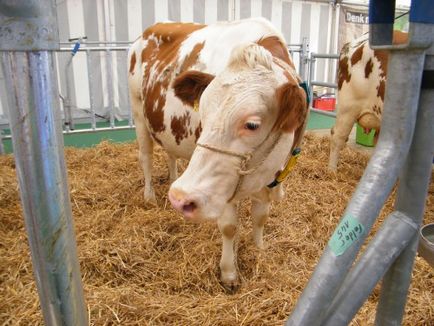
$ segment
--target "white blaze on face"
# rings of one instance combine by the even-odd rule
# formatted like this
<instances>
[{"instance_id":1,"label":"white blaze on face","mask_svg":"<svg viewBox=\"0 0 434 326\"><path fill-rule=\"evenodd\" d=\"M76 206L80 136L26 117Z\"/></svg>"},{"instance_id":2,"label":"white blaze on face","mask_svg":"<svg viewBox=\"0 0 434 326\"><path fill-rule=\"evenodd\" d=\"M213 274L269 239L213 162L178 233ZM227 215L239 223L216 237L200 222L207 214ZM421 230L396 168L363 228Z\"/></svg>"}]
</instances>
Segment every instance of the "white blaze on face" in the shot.
<instances>
[{"instance_id":1,"label":"white blaze on face","mask_svg":"<svg viewBox=\"0 0 434 326\"><path fill-rule=\"evenodd\" d=\"M281 137L278 145L268 154L280 132L272 131L278 112L276 97L276 89L282 81L277 79L273 71L271 55L258 46L252 45L250 49L235 50L235 56L242 56L242 59L234 60L229 65L228 69L219 75L210 83L201 96L200 105L201 120L203 129L198 143L225 151L241 154L253 153L253 156L247 168L258 167L256 171L244 177L240 188L237 192L236 199L259 191L274 179L275 174L281 167L293 140L293 132L286 133ZM184 216L189 219L206 218L216 219L220 216L224 208L233 195L240 178L239 170L242 158L199 146L195 150L187 168L181 177L172 184L169 197L174 207L183 212Z\"/></svg>"}]
</instances>

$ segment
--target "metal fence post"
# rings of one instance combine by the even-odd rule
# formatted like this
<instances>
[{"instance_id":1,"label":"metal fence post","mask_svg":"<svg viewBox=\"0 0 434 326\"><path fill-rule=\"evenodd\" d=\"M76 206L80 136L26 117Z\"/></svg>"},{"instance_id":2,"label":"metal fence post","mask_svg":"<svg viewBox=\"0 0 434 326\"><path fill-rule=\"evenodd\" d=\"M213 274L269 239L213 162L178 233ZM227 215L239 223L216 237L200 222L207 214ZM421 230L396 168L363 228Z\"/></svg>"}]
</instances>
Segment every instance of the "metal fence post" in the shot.
<instances>
[{"instance_id":1,"label":"metal fence post","mask_svg":"<svg viewBox=\"0 0 434 326\"><path fill-rule=\"evenodd\" d=\"M434 104L434 16L430 10L430 0L415 0L411 3L409 40L406 44L392 45L392 32L395 0L371 0L370 15L371 28L370 43L374 49L390 50L384 110L380 137L374 153L340 223L328 244L311 278L286 325L347 325L380 278L385 275L376 323L382 325L399 325L402 319L418 237L415 231L421 224L431 171L434 142L434 114L432 108ZM359 250L397 179L400 173L400 181L395 211L386 221L355 266L350 270ZM399 232L399 236L387 237L391 230ZM380 10L389 11L379 15Z\"/></svg>"},{"instance_id":2,"label":"metal fence post","mask_svg":"<svg viewBox=\"0 0 434 326\"><path fill-rule=\"evenodd\" d=\"M413 217L419 228L422 222L425 203L425 196L429 184L429 180L432 168L432 159L434 152L434 85L424 88L423 82L419 106L418 118L412 145L405 167L400 179L396 204L396 209L404 212ZM384 277L376 319L376 325L400 325L402 321L407 294L410 283L413 264L419 238L418 233L409 245L401 254ZM424 74L431 74L431 81L434 74L434 45L425 58Z\"/></svg>"},{"instance_id":3,"label":"metal fence post","mask_svg":"<svg viewBox=\"0 0 434 326\"><path fill-rule=\"evenodd\" d=\"M91 122L91 129L94 130L96 129L96 125L95 106L93 81L92 77L93 75L92 70L93 68L91 62L92 64L91 55L91 51L87 49L86 52L87 65L88 73L88 79L89 95Z\"/></svg>"},{"instance_id":4,"label":"metal fence post","mask_svg":"<svg viewBox=\"0 0 434 326\"><path fill-rule=\"evenodd\" d=\"M311 104L310 102L310 107L312 107L313 103L313 88L312 81L314 80L315 70L315 64L316 62L315 53L310 53L309 60L309 74L308 83L310 94Z\"/></svg>"},{"instance_id":5,"label":"metal fence post","mask_svg":"<svg viewBox=\"0 0 434 326\"><path fill-rule=\"evenodd\" d=\"M8 88L9 113L12 137L24 216L31 252L34 274L44 318L46 325L88 325L84 300L80 271L77 257L63 152L63 141L59 108L57 84L54 74L53 50L59 47L55 4L54 0L28 1L0 1L0 49L2 53L2 61Z\"/></svg>"},{"instance_id":6,"label":"metal fence post","mask_svg":"<svg viewBox=\"0 0 434 326\"><path fill-rule=\"evenodd\" d=\"M3 131L4 130L0 129L0 154L5 154L5 151L3 143Z\"/></svg>"},{"instance_id":7,"label":"metal fence post","mask_svg":"<svg viewBox=\"0 0 434 326\"><path fill-rule=\"evenodd\" d=\"M302 80L305 80L306 78L306 67L308 62L309 48L308 38L307 37L303 37L301 45L300 54L299 70L299 74Z\"/></svg>"},{"instance_id":8,"label":"metal fence post","mask_svg":"<svg viewBox=\"0 0 434 326\"><path fill-rule=\"evenodd\" d=\"M107 79L107 83L108 101L109 115L110 127L113 128L115 127L114 104L114 98L113 77L113 67L112 52L106 50L106 57Z\"/></svg>"}]
</instances>

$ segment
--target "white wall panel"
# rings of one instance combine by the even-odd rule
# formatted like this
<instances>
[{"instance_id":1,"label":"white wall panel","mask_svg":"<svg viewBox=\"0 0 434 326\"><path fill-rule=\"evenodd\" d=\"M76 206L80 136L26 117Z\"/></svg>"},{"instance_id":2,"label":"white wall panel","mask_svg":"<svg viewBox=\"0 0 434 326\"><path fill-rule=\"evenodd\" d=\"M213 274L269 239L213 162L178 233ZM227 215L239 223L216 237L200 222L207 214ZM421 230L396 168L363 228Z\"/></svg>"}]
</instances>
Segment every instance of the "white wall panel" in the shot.
<instances>
[{"instance_id":1,"label":"white wall panel","mask_svg":"<svg viewBox=\"0 0 434 326\"><path fill-rule=\"evenodd\" d=\"M276 27L280 30L281 30L282 22L282 0L273 0L272 5L272 14L271 21L275 27Z\"/></svg>"},{"instance_id":2,"label":"white wall panel","mask_svg":"<svg viewBox=\"0 0 434 326\"><path fill-rule=\"evenodd\" d=\"M217 0L205 0L205 23L207 24L211 24L216 22L217 20Z\"/></svg>"},{"instance_id":3,"label":"white wall panel","mask_svg":"<svg viewBox=\"0 0 434 326\"><path fill-rule=\"evenodd\" d=\"M158 22L162 22L167 21L169 20L168 15L168 1L166 0L156 0L158 1L154 1L155 9L155 21Z\"/></svg>"},{"instance_id":4,"label":"white wall panel","mask_svg":"<svg viewBox=\"0 0 434 326\"><path fill-rule=\"evenodd\" d=\"M258 17L262 16L262 0L251 0L251 16L254 17Z\"/></svg>"},{"instance_id":5,"label":"white wall panel","mask_svg":"<svg viewBox=\"0 0 434 326\"><path fill-rule=\"evenodd\" d=\"M193 0L181 0L180 4L181 16L181 21L188 22L192 22L193 20Z\"/></svg>"},{"instance_id":6,"label":"white wall panel","mask_svg":"<svg viewBox=\"0 0 434 326\"><path fill-rule=\"evenodd\" d=\"M88 74L86 58L85 54L77 53L73 59L72 63L73 69L73 80L75 88L75 94L76 98L71 101L73 105L77 106L77 108L87 108L90 106L89 97L89 91L87 86ZM69 0L67 3L68 12L75 19L69 19L69 23L70 35L73 37L79 37L85 35L83 8L82 0ZM59 73L63 73L61 69Z\"/></svg>"},{"instance_id":7,"label":"white wall panel","mask_svg":"<svg viewBox=\"0 0 434 326\"><path fill-rule=\"evenodd\" d=\"M128 39L131 41L135 40L143 31L142 26L142 19L141 15L142 11L142 7L141 0L131 0L127 1L127 7L128 19L127 23L128 27Z\"/></svg>"}]
</instances>

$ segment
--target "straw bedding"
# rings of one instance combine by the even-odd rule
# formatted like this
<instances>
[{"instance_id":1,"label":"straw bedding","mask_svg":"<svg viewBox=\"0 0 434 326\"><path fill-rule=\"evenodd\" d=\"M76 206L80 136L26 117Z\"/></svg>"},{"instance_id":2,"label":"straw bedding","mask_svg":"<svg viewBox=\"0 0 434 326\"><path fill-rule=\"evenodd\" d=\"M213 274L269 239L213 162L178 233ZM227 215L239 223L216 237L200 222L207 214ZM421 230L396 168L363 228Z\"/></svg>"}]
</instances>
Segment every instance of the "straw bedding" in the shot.
<instances>
[{"instance_id":1,"label":"straw bedding","mask_svg":"<svg viewBox=\"0 0 434 326\"><path fill-rule=\"evenodd\" d=\"M286 183L286 196L283 202L273 204L270 218L265 229L266 250L262 251L256 249L251 238L251 221L248 214L249 203L240 204L241 223L238 240L238 263L242 279L241 289L234 294L226 293L219 283L218 265L221 249L221 238L216 226L211 223L199 224L187 224L170 206L167 201L168 181L165 155L160 149L156 150L153 179L158 200L158 207L143 204L143 174L137 163L137 144L116 145L105 142L92 149L66 149L66 155L73 213L86 301L91 325L282 325L294 306L340 217L362 173L368 159L366 154L345 148L337 176L327 171L328 139L307 135L298 165ZM0 325L37 325L43 323L33 277L16 180L14 162L12 156L2 156L0 163ZM422 258L417 257L404 321L404 325L434 325L434 271ZM373 324L379 291L378 285L373 294L354 319L352 325ZM434 186L431 182L424 223L434 222ZM381 214L381 219L392 210L393 195Z\"/></svg>"}]
</instances>

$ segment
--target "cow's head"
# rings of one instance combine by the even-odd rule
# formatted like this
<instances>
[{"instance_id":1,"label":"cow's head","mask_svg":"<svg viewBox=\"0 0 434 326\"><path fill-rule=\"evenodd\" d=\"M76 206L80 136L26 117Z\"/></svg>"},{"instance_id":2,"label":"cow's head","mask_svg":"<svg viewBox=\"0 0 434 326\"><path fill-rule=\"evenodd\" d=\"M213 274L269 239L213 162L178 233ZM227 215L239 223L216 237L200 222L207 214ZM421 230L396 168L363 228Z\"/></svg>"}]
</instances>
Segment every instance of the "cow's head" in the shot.
<instances>
[{"instance_id":1,"label":"cow's head","mask_svg":"<svg viewBox=\"0 0 434 326\"><path fill-rule=\"evenodd\" d=\"M232 53L228 65L224 71L216 76L196 71L189 71L179 76L174 83L175 94L184 102L193 106L196 101L200 102L199 109L203 129L196 148L184 173L172 185L169 192L169 198L175 208L183 213L186 218L192 220L202 218L216 219L221 215L227 202L259 191L274 179L276 173L281 167L291 148L294 138L294 133L304 122L306 115L306 96L289 66L275 60L270 53L257 44L248 44L235 49ZM240 170L247 170L254 169L242 177L240 184ZM247 155L252 154L251 160Z\"/></svg>"}]
</instances>

